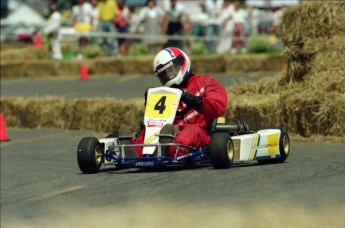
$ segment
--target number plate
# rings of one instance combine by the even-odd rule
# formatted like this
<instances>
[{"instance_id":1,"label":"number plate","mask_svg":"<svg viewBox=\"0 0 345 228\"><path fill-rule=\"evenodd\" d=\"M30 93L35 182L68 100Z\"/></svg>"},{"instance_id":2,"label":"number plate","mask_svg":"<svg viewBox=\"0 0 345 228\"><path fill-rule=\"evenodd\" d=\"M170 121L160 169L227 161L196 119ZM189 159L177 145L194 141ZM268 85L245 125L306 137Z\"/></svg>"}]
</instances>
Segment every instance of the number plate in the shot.
<instances>
[{"instance_id":1,"label":"number plate","mask_svg":"<svg viewBox=\"0 0 345 228\"><path fill-rule=\"evenodd\" d=\"M177 94L150 94L147 99L147 103L145 111L146 116L149 118L162 118L166 119L170 117L171 115L175 114L175 107L177 104L176 99L177 101Z\"/></svg>"},{"instance_id":2,"label":"number plate","mask_svg":"<svg viewBox=\"0 0 345 228\"><path fill-rule=\"evenodd\" d=\"M154 135L158 134L163 127L163 126L167 124L172 124L175 118L176 113L182 92L181 90L167 87L160 87L156 88L152 88L148 90L145 111L145 116L144 121L146 130L145 133L144 144L153 144L158 142L158 138ZM155 151L155 147L143 147L143 154L151 154Z\"/></svg>"}]
</instances>

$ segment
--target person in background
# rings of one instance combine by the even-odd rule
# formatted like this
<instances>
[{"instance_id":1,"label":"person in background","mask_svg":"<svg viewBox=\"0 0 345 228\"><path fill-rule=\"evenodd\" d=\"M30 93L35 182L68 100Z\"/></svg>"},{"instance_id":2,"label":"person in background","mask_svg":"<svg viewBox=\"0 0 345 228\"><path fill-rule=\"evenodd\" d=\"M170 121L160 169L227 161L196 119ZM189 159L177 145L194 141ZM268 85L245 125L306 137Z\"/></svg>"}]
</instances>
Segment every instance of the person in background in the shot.
<instances>
[{"instance_id":1,"label":"person in background","mask_svg":"<svg viewBox=\"0 0 345 228\"><path fill-rule=\"evenodd\" d=\"M259 17L260 11L257 6L251 6L250 9L249 13L250 27L250 35L257 35L259 31Z\"/></svg>"},{"instance_id":2,"label":"person in background","mask_svg":"<svg viewBox=\"0 0 345 228\"><path fill-rule=\"evenodd\" d=\"M77 4L73 6L72 11L72 23L76 31L85 33L86 32L90 32L92 28L92 7L90 3L84 0L77 0ZM79 38L78 42L78 46L77 53L78 51L77 58L79 59L83 58L82 53L81 55L81 50L88 45L89 40L88 37L83 36Z\"/></svg>"},{"instance_id":3,"label":"person in background","mask_svg":"<svg viewBox=\"0 0 345 228\"><path fill-rule=\"evenodd\" d=\"M90 0L90 4L92 5L91 17L92 23L91 21L92 26L92 30L96 31L97 30L99 29L99 13L98 0Z\"/></svg>"},{"instance_id":4,"label":"person in background","mask_svg":"<svg viewBox=\"0 0 345 228\"><path fill-rule=\"evenodd\" d=\"M99 9L99 15L101 30L103 32L108 33L111 35L115 35L117 31L116 26L115 28L116 19L116 15L117 17L119 11L117 3L113 0L100 0L98 5ZM117 56L118 52L118 40L114 37L103 37L101 43L103 50L103 52L105 56Z\"/></svg>"},{"instance_id":5,"label":"person in background","mask_svg":"<svg viewBox=\"0 0 345 228\"><path fill-rule=\"evenodd\" d=\"M231 0L224 0L224 4L220 14L218 18L218 22L217 22L220 26L220 40L217 47L217 54L221 54L229 52L231 48L233 28L234 27L233 20L234 6L231 2Z\"/></svg>"},{"instance_id":6,"label":"person in background","mask_svg":"<svg viewBox=\"0 0 345 228\"><path fill-rule=\"evenodd\" d=\"M126 14L127 24L127 30L129 34L137 34L142 33L144 32L144 28L141 24L139 19L138 14L136 11L136 9L134 6L130 5L129 7L128 5L128 10ZM127 39L126 42L126 47L127 51L131 48L134 43L139 43L142 41L139 39Z\"/></svg>"},{"instance_id":7,"label":"person in background","mask_svg":"<svg viewBox=\"0 0 345 228\"><path fill-rule=\"evenodd\" d=\"M119 10L115 20L115 24L118 32L121 33L126 33L127 31L127 19L128 9L125 4L124 0L119 0L118 3L118 8ZM119 50L119 55L121 56L125 56L126 54L126 39L123 37L121 37L116 40L118 40Z\"/></svg>"},{"instance_id":8,"label":"person in background","mask_svg":"<svg viewBox=\"0 0 345 228\"><path fill-rule=\"evenodd\" d=\"M240 1L236 0L234 3L233 24L234 22L233 39L232 44L231 53L237 53L235 52L240 51L243 53L247 52L246 51L246 40L244 28L244 23L245 23L248 16L247 12L243 9L241 7Z\"/></svg>"},{"instance_id":9,"label":"person in background","mask_svg":"<svg viewBox=\"0 0 345 228\"><path fill-rule=\"evenodd\" d=\"M43 34L48 37L50 46L51 53L54 60L61 60L63 57L61 52L61 48L59 34L59 30L61 26L61 15L57 8L57 6L55 3L51 3L49 6L50 11L50 15L43 29Z\"/></svg>"},{"instance_id":10,"label":"person in background","mask_svg":"<svg viewBox=\"0 0 345 228\"><path fill-rule=\"evenodd\" d=\"M171 36L178 35L176 36L182 35L187 32L191 30L191 25L189 19L189 17L185 10L185 6L181 3L176 0L170 0L170 2L163 2L162 4L163 10L167 11L166 12L166 15L163 20L163 31L167 31L164 33L169 36ZM168 39L167 43L165 45L166 47L173 46L177 47L182 48L183 42L182 42L178 40Z\"/></svg>"},{"instance_id":11,"label":"person in background","mask_svg":"<svg viewBox=\"0 0 345 228\"><path fill-rule=\"evenodd\" d=\"M210 141L209 127L213 120L224 114L226 110L228 98L225 88L211 76L205 75L198 75L192 71L192 64L187 54L180 49L174 47L170 47L162 50L156 55L153 61L153 71L160 82L163 86L181 89L183 91L176 116L173 124L166 124L159 133L176 135L175 143L191 146L198 148L206 146ZM132 140L128 139L119 140L121 144L143 144L145 133L145 127L136 139ZM136 148L126 147L125 152L126 156L142 156L142 148ZM169 147L161 150L163 154L171 158L175 157L176 147ZM130 129L125 125L121 125L119 129L119 136L131 135ZM180 149L177 156L182 156L190 152L185 149ZM159 142L169 143L169 141L161 141Z\"/></svg>"},{"instance_id":12,"label":"person in background","mask_svg":"<svg viewBox=\"0 0 345 228\"><path fill-rule=\"evenodd\" d=\"M90 0L90 4L92 5L92 9L91 13L92 19L91 25L92 23L92 30L91 28L92 33L99 31L99 14L98 1L96 0ZM92 37L91 35L90 42L92 44L98 44L98 40L97 37Z\"/></svg>"},{"instance_id":13,"label":"person in background","mask_svg":"<svg viewBox=\"0 0 345 228\"><path fill-rule=\"evenodd\" d=\"M162 21L165 14L165 13L161 8L156 6L156 1L154 0L147 0L146 2L146 6L142 8L139 12L138 16L138 20L139 20L141 25L143 25L143 34L147 37L142 40L149 46L149 50L151 54L156 53L161 49L161 39L159 38L154 37L156 35L161 35L162 29ZM150 37L152 35L154 36Z\"/></svg>"},{"instance_id":14,"label":"person in background","mask_svg":"<svg viewBox=\"0 0 345 228\"><path fill-rule=\"evenodd\" d=\"M205 6L206 12L208 16L206 30L206 38L213 38L218 36L219 34L219 28L218 17L220 16L224 2L224 0L205 0ZM206 41L206 47L209 53L213 52L215 50L217 42L213 41Z\"/></svg>"}]
</instances>

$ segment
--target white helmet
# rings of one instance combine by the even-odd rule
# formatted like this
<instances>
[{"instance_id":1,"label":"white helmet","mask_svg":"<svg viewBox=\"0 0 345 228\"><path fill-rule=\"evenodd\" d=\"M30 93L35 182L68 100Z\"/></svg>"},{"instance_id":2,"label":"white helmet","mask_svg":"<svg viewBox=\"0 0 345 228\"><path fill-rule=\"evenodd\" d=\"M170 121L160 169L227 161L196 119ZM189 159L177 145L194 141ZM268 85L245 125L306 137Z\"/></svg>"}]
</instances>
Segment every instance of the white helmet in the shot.
<instances>
[{"instance_id":1,"label":"white helmet","mask_svg":"<svg viewBox=\"0 0 345 228\"><path fill-rule=\"evenodd\" d=\"M186 80L189 75L191 71L191 62L188 56L181 50L173 47L169 47L162 50L156 55L153 61L153 70L156 75L159 79L162 85L169 87L173 85L179 85Z\"/></svg>"}]
</instances>

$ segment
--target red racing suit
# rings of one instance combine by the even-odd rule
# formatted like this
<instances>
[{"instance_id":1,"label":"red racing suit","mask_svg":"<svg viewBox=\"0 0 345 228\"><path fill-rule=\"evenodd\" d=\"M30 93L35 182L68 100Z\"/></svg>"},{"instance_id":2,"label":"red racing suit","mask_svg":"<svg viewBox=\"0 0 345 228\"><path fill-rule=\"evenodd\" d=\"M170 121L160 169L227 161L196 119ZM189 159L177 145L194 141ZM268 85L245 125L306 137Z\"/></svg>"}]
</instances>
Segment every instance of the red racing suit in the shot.
<instances>
[{"instance_id":1,"label":"red racing suit","mask_svg":"<svg viewBox=\"0 0 345 228\"><path fill-rule=\"evenodd\" d=\"M209 128L212 120L222 115L226 112L228 97L225 89L221 84L211 77L206 75L202 76L192 73L184 84L186 88L181 88L184 92L188 92L196 96L202 96L202 106L196 110L194 109L190 109L182 102L179 103L178 112L185 112L180 115L176 115L174 122L178 127L178 132L176 136L176 143L197 147L197 148L205 146L210 142ZM141 131L139 137L133 142L136 144L143 144L144 141L145 129ZM175 147L170 147L170 151L166 152L166 156L174 157L175 151ZM135 148L135 150L138 156L142 156L142 149ZM178 156L188 153L188 151L180 150Z\"/></svg>"}]
</instances>

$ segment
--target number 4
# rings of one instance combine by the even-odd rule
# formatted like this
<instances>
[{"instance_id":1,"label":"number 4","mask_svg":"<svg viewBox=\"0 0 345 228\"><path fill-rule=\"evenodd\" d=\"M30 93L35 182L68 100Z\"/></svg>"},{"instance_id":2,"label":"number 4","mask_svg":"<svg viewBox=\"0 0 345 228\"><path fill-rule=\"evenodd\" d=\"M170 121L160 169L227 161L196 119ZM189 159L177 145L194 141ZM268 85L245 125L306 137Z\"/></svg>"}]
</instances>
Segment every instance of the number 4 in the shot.
<instances>
[{"instance_id":1,"label":"number 4","mask_svg":"<svg viewBox=\"0 0 345 228\"><path fill-rule=\"evenodd\" d=\"M159 114L163 114L163 113L166 108L165 104L166 100L166 96L162 96L156 104L155 103L154 110L158 110L159 112Z\"/></svg>"}]
</instances>

